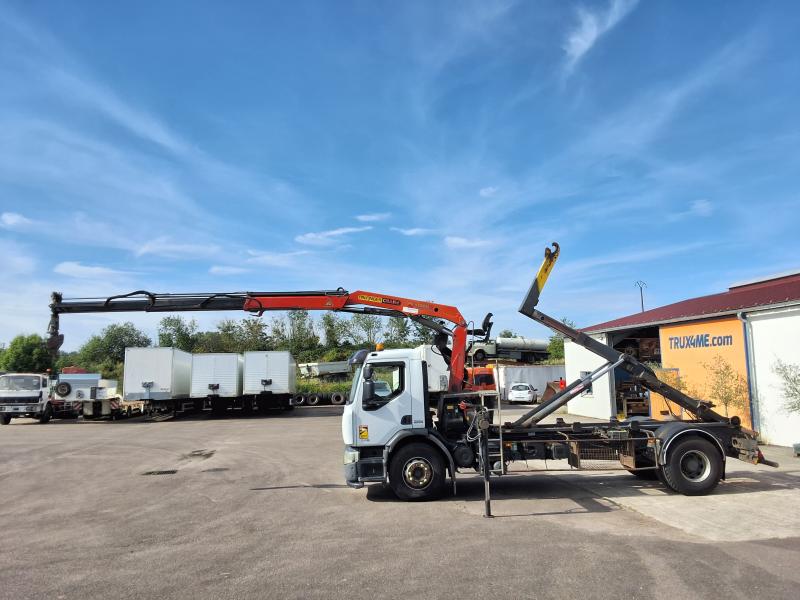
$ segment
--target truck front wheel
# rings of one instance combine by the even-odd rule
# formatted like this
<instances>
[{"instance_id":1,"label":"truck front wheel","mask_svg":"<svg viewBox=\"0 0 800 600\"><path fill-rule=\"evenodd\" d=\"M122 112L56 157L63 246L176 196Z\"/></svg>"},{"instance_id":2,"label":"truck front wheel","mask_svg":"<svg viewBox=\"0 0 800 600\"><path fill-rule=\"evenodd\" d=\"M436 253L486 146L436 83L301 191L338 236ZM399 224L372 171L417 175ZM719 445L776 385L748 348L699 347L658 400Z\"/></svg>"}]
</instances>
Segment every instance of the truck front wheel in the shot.
<instances>
[{"instance_id":1,"label":"truck front wheel","mask_svg":"<svg viewBox=\"0 0 800 600\"><path fill-rule=\"evenodd\" d=\"M4 414L0 415L0 424L5 425L11 424L10 423L12 418L10 414Z\"/></svg>"},{"instance_id":2,"label":"truck front wheel","mask_svg":"<svg viewBox=\"0 0 800 600\"><path fill-rule=\"evenodd\" d=\"M402 500L426 500L438 498L444 493L446 480L445 465L441 454L428 444L420 443L410 443L394 453L389 466L389 477L390 485L395 494Z\"/></svg>"},{"instance_id":3,"label":"truck front wheel","mask_svg":"<svg viewBox=\"0 0 800 600\"><path fill-rule=\"evenodd\" d=\"M676 492L686 495L704 495L710 493L717 485L721 477L722 469L722 459L718 448L708 440L700 437L691 437L678 442L671 450L662 471L665 483Z\"/></svg>"},{"instance_id":4,"label":"truck front wheel","mask_svg":"<svg viewBox=\"0 0 800 600\"><path fill-rule=\"evenodd\" d=\"M52 406L49 404L47 404L44 411L39 417L39 424L45 424L49 422L52 416Z\"/></svg>"}]
</instances>

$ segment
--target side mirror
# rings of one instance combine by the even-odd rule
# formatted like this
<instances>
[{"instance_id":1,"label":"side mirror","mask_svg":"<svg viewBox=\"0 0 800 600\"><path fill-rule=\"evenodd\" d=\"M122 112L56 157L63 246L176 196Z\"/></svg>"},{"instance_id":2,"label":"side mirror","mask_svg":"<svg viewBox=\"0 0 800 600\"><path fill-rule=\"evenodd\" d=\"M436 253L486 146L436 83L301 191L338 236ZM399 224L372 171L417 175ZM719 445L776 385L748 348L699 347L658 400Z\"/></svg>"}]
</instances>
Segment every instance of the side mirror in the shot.
<instances>
[{"instance_id":1,"label":"side mirror","mask_svg":"<svg viewBox=\"0 0 800 600\"><path fill-rule=\"evenodd\" d=\"M364 366L363 373L363 380L368 381L372 380L373 376L373 369L371 364L368 364Z\"/></svg>"},{"instance_id":2,"label":"side mirror","mask_svg":"<svg viewBox=\"0 0 800 600\"><path fill-rule=\"evenodd\" d=\"M363 382L362 393L362 402L366 404L372 402L375 395L375 385L373 379L367 379Z\"/></svg>"}]
</instances>

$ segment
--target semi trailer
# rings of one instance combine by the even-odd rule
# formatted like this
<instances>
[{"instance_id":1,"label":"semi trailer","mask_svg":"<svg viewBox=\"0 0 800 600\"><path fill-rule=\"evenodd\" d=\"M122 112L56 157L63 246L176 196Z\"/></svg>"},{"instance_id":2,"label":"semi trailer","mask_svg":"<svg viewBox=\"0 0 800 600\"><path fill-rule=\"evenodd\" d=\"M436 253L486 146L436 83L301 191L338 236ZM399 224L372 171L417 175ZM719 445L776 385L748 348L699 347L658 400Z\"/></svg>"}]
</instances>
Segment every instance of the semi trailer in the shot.
<instances>
[{"instance_id":1,"label":"semi trailer","mask_svg":"<svg viewBox=\"0 0 800 600\"><path fill-rule=\"evenodd\" d=\"M77 419L82 413L85 400L93 397L94 392L103 382L100 374L62 374L57 377L51 377L49 373L42 374L32 373L7 373L0 376L0 423L4 425L9 424L12 418L27 417L36 419L43 424L49 422L52 418Z\"/></svg>"}]
</instances>

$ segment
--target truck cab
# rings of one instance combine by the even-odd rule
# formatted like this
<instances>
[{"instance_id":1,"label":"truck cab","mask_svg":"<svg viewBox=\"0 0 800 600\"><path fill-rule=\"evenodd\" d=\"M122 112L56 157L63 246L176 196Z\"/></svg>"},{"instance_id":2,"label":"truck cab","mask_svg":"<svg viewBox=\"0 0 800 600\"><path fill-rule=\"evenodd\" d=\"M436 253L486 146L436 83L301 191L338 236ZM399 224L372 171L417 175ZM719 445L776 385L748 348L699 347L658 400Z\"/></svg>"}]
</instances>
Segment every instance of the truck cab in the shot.
<instances>
[{"instance_id":1,"label":"truck cab","mask_svg":"<svg viewBox=\"0 0 800 600\"><path fill-rule=\"evenodd\" d=\"M401 499L411 500L435 497L444 493L448 472L453 481L457 467L474 467L476 463L473 451L442 431L443 421L435 416L447 412L457 423L466 424L466 417L458 404L463 401L473 403L485 400L484 396L496 397L496 392L447 393L448 369L443 356L433 346L421 346L414 349L394 349L364 353L351 359L355 370L352 387L343 413L342 432L344 444L345 479L349 486L359 488L369 482L387 482Z\"/></svg>"},{"instance_id":2,"label":"truck cab","mask_svg":"<svg viewBox=\"0 0 800 600\"><path fill-rule=\"evenodd\" d=\"M13 417L28 417L37 418L42 423L48 422L53 414L50 398L51 381L48 375L33 373L8 373L0 376L0 424L8 425Z\"/></svg>"}]
</instances>

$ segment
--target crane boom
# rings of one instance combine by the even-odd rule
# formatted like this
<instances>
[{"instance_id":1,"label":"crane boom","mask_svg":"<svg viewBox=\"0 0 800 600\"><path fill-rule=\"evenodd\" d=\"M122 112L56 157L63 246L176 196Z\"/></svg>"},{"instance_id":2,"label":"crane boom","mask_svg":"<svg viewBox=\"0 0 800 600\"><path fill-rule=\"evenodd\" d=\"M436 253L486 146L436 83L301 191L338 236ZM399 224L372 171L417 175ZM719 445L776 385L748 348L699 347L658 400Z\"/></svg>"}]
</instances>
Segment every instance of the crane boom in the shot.
<instances>
[{"instance_id":1,"label":"crane boom","mask_svg":"<svg viewBox=\"0 0 800 600\"><path fill-rule=\"evenodd\" d=\"M467 333L467 322L456 307L428 301L423 301L360 290L352 292L340 288L333 290L274 292L232 292L165 294L139 290L130 293L101 298L63 298L62 293L54 292L51 298L51 317L48 329L47 348L55 353L63 343L63 335L59 333L59 318L61 314L115 312L165 312L241 310L260 316L267 311L292 310L325 310L408 318L438 333L435 343L448 361L450 369L449 390L458 392L463 388ZM447 347L447 337L452 337L452 349ZM452 323L452 328L443 325L440 320ZM473 333L482 333L481 329Z\"/></svg>"}]
</instances>

